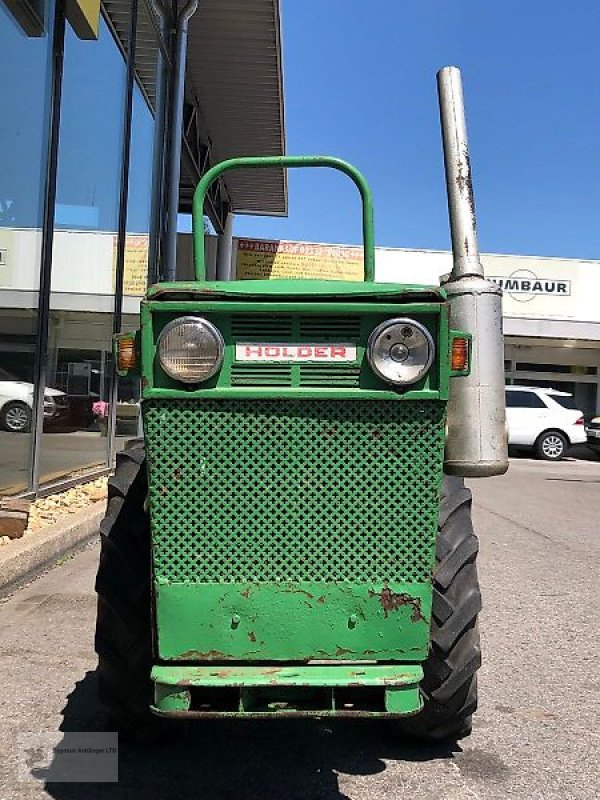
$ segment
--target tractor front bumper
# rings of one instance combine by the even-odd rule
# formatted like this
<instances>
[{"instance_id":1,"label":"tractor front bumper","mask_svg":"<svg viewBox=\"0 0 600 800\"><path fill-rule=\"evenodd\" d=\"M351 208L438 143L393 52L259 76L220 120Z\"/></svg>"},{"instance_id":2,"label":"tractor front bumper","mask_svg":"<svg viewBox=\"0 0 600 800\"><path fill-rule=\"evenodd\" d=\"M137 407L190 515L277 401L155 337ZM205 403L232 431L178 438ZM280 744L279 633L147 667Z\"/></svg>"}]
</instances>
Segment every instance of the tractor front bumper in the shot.
<instances>
[{"instance_id":1,"label":"tractor front bumper","mask_svg":"<svg viewBox=\"0 0 600 800\"><path fill-rule=\"evenodd\" d=\"M399 717L418 713L423 706L418 685L424 675L421 666L413 664L333 664L229 666L225 665L183 666L155 666L152 671L152 679L155 685L155 701L151 711L160 716L181 718L302 716Z\"/></svg>"}]
</instances>

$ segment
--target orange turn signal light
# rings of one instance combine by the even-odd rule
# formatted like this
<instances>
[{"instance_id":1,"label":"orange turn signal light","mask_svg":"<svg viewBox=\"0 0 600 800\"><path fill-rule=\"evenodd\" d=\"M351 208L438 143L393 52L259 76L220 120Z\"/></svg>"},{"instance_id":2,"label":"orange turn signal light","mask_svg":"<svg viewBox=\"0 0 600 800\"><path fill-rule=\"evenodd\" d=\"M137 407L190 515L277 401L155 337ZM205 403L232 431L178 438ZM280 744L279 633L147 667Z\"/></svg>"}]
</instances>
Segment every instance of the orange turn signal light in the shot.
<instances>
[{"instance_id":1,"label":"orange turn signal light","mask_svg":"<svg viewBox=\"0 0 600 800\"><path fill-rule=\"evenodd\" d=\"M451 370L454 372L464 372L468 371L469 365L469 346L468 339L464 337L455 337L452 342L451 365Z\"/></svg>"},{"instance_id":2,"label":"orange turn signal light","mask_svg":"<svg viewBox=\"0 0 600 800\"><path fill-rule=\"evenodd\" d=\"M125 373L136 368L136 359L135 336L119 336L117 339L117 371Z\"/></svg>"}]
</instances>

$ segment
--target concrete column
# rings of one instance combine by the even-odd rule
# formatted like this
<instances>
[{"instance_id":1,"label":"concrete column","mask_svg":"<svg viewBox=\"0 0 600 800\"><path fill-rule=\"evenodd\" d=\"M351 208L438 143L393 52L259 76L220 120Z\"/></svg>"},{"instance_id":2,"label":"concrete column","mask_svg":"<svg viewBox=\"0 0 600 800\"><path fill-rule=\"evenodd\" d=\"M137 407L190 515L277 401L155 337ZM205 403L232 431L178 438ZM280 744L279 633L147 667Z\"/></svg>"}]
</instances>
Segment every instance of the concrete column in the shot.
<instances>
[{"instance_id":1,"label":"concrete column","mask_svg":"<svg viewBox=\"0 0 600 800\"><path fill-rule=\"evenodd\" d=\"M220 281L229 281L235 279L234 269L232 263L233 237L233 227L234 215L228 212L225 222L223 233L218 236L216 275L216 279Z\"/></svg>"}]
</instances>

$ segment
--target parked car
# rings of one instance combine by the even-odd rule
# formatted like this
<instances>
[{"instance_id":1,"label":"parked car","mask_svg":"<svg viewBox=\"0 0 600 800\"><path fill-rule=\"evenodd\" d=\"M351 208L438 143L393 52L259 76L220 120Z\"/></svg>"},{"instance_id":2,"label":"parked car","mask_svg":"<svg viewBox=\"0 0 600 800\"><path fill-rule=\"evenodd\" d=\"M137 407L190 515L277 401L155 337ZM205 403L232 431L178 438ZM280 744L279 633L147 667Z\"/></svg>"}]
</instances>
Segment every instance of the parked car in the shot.
<instances>
[{"instance_id":1,"label":"parked car","mask_svg":"<svg viewBox=\"0 0 600 800\"><path fill-rule=\"evenodd\" d=\"M587 439L583 413L575 407L573 396L569 393L547 388L516 386L508 386L506 390L506 407L509 445L526 448L532 448L540 459L555 461L563 458L571 445L585 443Z\"/></svg>"},{"instance_id":2,"label":"parked car","mask_svg":"<svg viewBox=\"0 0 600 800\"><path fill-rule=\"evenodd\" d=\"M587 441L588 446L595 451L600 452L600 415L592 418L586 427Z\"/></svg>"},{"instance_id":3,"label":"parked car","mask_svg":"<svg viewBox=\"0 0 600 800\"><path fill-rule=\"evenodd\" d=\"M32 417L34 384L18 380L4 369L0 368L0 428L10 432L26 432L30 430ZM59 390L47 387L44 396L44 421L58 422L67 419L69 411L67 394Z\"/></svg>"}]
</instances>

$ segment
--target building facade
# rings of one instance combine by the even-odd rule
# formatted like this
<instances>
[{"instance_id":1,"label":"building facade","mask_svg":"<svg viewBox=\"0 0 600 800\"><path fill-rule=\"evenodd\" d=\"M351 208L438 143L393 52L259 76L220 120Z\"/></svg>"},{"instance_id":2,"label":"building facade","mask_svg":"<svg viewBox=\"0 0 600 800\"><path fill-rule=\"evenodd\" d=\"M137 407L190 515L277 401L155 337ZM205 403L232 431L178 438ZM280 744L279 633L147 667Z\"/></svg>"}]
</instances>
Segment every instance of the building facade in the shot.
<instances>
[{"instance_id":1,"label":"building facade","mask_svg":"<svg viewBox=\"0 0 600 800\"><path fill-rule=\"evenodd\" d=\"M116 378L111 346L112 334L137 327L140 300L149 282L165 276L165 254L174 225L167 215L169 187L176 185L176 212L189 210L193 191L202 174L218 160L256 150L276 155L284 151L279 6L277 0L247 0L248 15L241 15L238 0L204 0L191 19L183 88L183 122L173 135L177 63L174 30L180 10L197 4L164 0L107 0L101 3L58 0L0 0L0 29L3 103L0 124L0 495L36 494L111 468L117 450L138 431L138 387L134 382ZM229 213L257 212L283 214L286 210L285 177L277 171L255 186L243 177L219 182L211 193L205 212L218 234L223 231ZM171 166L174 136L181 138L180 161Z\"/></svg>"},{"instance_id":2,"label":"building facade","mask_svg":"<svg viewBox=\"0 0 600 800\"><path fill-rule=\"evenodd\" d=\"M576 405L588 418L600 412L600 307L596 300L600 285L600 262L512 255L482 254L481 259L487 275L503 287L503 323L505 339L505 371L507 384L548 386L574 393ZM231 274L243 279L266 277L299 277L306 276L360 280L362 275L362 252L361 248L318 243L241 239L233 239ZM439 284L441 276L450 272L452 265L451 252L387 248L376 248L376 281L386 282Z\"/></svg>"}]
</instances>

